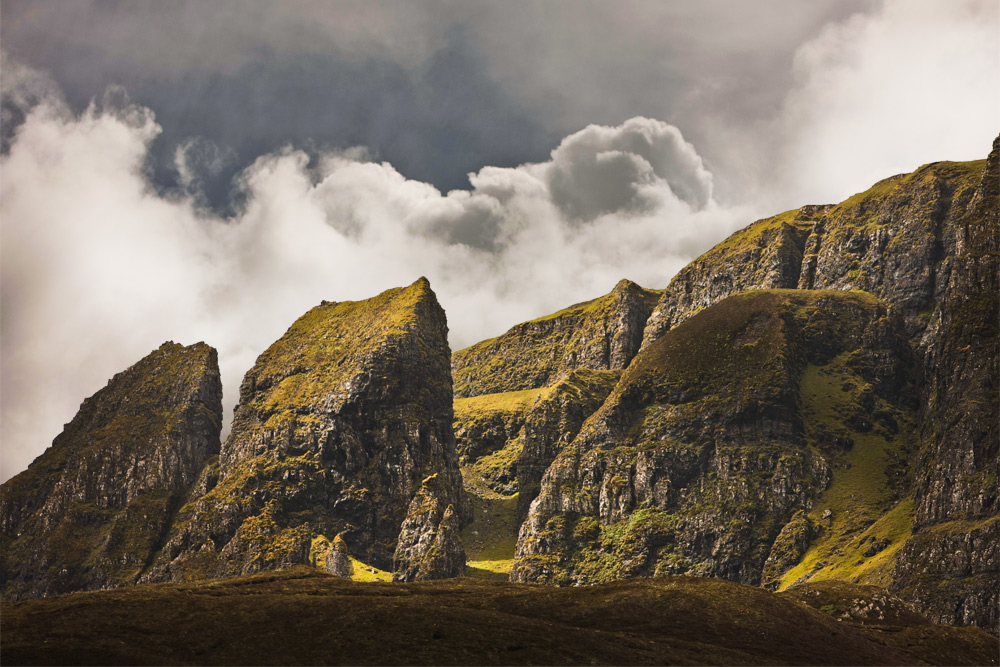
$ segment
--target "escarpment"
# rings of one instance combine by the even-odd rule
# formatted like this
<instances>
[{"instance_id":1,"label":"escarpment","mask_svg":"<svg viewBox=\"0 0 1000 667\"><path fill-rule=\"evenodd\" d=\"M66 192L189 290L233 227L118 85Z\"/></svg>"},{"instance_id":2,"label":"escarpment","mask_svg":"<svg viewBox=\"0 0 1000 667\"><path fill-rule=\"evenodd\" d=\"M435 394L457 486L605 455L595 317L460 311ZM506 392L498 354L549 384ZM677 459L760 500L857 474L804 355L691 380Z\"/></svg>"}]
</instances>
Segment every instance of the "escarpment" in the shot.
<instances>
[{"instance_id":1,"label":"escarpment","mask_svg":"<svg viewBox=\"0 0 1000 667\"><path fill-rule=\"evenodd\" d=\"M390 290L362 302L324 303L305 314L259 358L242 383L231 434L223 446L217 472L210 472L200 495L192 495L182 509L167 542L147 578L151 580L221 577L325 560L310 552L337 536L350 555L382 569L390 569L406 513L424 479L437 474L436 494L461 519L463 508L462 490L452 427L450 360L445 316L425 278L407 287Z\"/></svg>"},{"instance_id":2,"label":"escarpment","mask_svg":"<svg viewBox=\"0 0 1000 667\"><path fill-rule=\"evenodd\" d=\"M886 448L908 412L910 348L898 322L876 298L859 292L785 290L749 292L728 298L682 323L638 354L609 397L545 473L540 492L521 528L512 580L570 584L658 574L699 574L758 584L776 536L797 511L810 510L831 482L833 469L856 443L845 442L848 424L876 433L883 442L862 445ZM838 385L867 396L865 405L829 424L814 425L801 397L819 373L828 373Z\"/></svg>"},{"instance_id":3,"label":"escarpment","mask_svg":"<svg viewBox=\"0 0 1000 667\"><path fill-rule=\"evenodd\" d=\"M19 599L52 595L71 591L110 588L135 583L162 543L174 510L209 458L218 453L221 424L221 386L216 351L202 342L186 347L169 341L128 369L114 376L103 389L84 401L76 415L47 450L24 471L0 487L0 526L3 538L0 550L0 586L6 599Z\"/></svg>"},{"instance_id":4,"label":"escarpment","mask_svg":"<svg viewBox=\"0 0 1000 667\"><path fill-rule=\"evenodd\" d=\"M627 280L621 280L608 295L567 308L554 314L515 326L503 335L458 351L453 356L455 394L458 398L539 388L551 384L570 371L579 368L602 370L620 370L626 367L640 347L643 329L660 292L645 289Z\"/></svg>"},{"instance_id":5,"label":"escarpment","mask_svg":"<svg viewBox=\"0 0 1000 667\"><path fill-rule=\"evenodd\" d=\"M927 330L931 339L937 330L935 326L965 226L968 211L982 179L985 160L969 162L940 162L926 165L912 173L891 177L835 206L808 206L756 222L737 232L683 268L664 291L646 325L642 344L646 345L699 310L734 293L744 290L778 288L864 290L882 299L899 314L908 333L921 350L934 344L923 336Z\"/></svg>"},{"instance_id":6,"label":"escarpment","mask_svg":"<svg viewBox=\"0 0 1000 667\"><path fill-rule=\"evenodd\" d=\"M951 251L940 261L949 268L946 281L936 287L942 294L939 307L933 311L925 338L928 347L925 357L925 417L920 434L920 447L914 467L915 489L915 532L903 548L893 575L891 589L909 599L915 600L925 614L938 622L974 624L1000 632L1000 516L997 474L1000 464L1000 336L997 317L1000 312L1000 199L1000 137L994 143L983 174L954 235Z\"/></svg>"}]
</instances>

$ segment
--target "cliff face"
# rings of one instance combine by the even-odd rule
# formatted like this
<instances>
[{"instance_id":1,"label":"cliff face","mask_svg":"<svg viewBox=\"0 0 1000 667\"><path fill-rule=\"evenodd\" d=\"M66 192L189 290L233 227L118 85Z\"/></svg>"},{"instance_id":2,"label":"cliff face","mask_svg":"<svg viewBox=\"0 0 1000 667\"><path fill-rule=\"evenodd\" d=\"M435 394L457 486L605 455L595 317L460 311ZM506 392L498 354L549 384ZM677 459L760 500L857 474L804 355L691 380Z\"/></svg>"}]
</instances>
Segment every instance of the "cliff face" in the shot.
<instances>
[{"instance_id":1,"label":"cliff face","mask_svg":"<svg viewBox=\"0 0 1000 667\"><path fill-rule=\"evenodd\" d=\"M546 317L518 325L499 337L485 341L454 353L453 368L456 398L540 388L552 384L567 372L579 368L602 370L620 370L626 367L640 347L644 325L659 295L656 291L644 289L629 281L622 279L609 295L575 305Z\"/></svg>"},{"instance_id":2,"label":"cliff face","mask_svg":"<svg viewBox=\"0 0 1000 667\"><path fill-rule=\"evenodd\" d=\"M841 419L889 440L906 412L909 347L896 322L877 299L859 292L763 291L737 295L706 309L645 348L626 371L608 399L545 473L540 493L521 528L512 580L581 583L655 574L700 574L758 584L776 536L798 510L809 510L831 481L831 469L854 444L845 442L838 423L823 429L811 428L800 393L818 382L814 368L830 375L837 387L868 396L867 404Z\"/></svg>"},{"instance_id":3,"label":"cliff face","mask_svg":"<svg viewBox=\"0 0 1000 667\"><path fill-rule=\"evenodd\" d=\"M337 534L352 556L383 569L390 569L406 512L425 478L437 474L440 500L462 513L461 481L452 429L452 391L446 318L425 278L406 288L393 289L366 301L322 304L305 314L259 358L242 383L231 434L223 446L217 470L207 469L197 491L186 503L150 575L149 580L219 577L317 561L311 551Z\"/></svg>"},{"instance_id":4,"label":"cliff face","mask_svg":"<svg viewBox=\"0 0 1000 667\"><path fill-rule=\"evenodd\" d=\"M782 288L864 290L886 301L902 318L907 332L922 349L933 342L922 338L926 330L933 338L958 246L965 227L966 213L982 179L985 160L961 163L943 162L929 164L912 173L889 178L835 206L809 206L757 222L737 232L681 270L662 295L645 328L643 346L651 342L695 312L735 292L751 289Z\"/></svg>"},{"instance_id":5,"label":"cliff face","mask_svg":"<svg viewBox=\"0 0 1000 667\"><path fill-rule=\"evenodd\" d=\"M221 424L221 387L216 351L202 342L189 347L167 342L138 363L111 379L107 386L85 400L76 416L46 450L29 468L0 487L0 527L2 531L0 582L5 599L18 599L83 590L115 587L135 583L162 542L174 510L209 458L218 453Z\"/></svg>"},{"instance_id":6,"label":"cliff face","mask_svg":"<svg viewBox=\"0 0 1000 667\"><path fill-rule=\"evenodd\" d=\"M1000 338L997 327L1000 310L1000 262L998 258L1000 227L1000 137L995 142L979 184L958 225L951 248L944 261L949 267L940 305L925 336L926 415L921 433L921 447L915 467L916 534L907 542L894 573L893 589L919 602L922 609L934 620L975 624L1000 631L1000 579L996 575L1000 557L1000 531L997 472L1000 467L998 421L1000 406Z\"/></svg>"}]
</instances>

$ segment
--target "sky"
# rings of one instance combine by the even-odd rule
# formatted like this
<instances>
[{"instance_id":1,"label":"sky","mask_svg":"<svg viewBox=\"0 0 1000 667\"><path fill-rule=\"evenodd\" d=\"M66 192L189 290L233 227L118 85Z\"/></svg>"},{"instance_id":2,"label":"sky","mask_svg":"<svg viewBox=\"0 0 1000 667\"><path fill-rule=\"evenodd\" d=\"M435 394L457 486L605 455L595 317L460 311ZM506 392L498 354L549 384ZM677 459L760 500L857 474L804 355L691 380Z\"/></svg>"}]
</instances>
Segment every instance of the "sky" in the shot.
<instances>
[{"instance_id":1,"label":"sky","mask_svg":"<svg viewBox=\"0 0 1000 667\"><path fill-rule=\"evenodd\" d=\"M298 316L321 301L357 300L426 275L448 315L453 350L498 334L518 323L606 293L623 277L659 289L689 260L757 218L807 204L836 203L884 178L933 161L984 158L1000 128L1000 6L997 0L697 0L664 2L266 1L0 1L0 480L21 471L48 446L86 397L165 341L206 342L219 349L227 421L243 375Z\"/></svg>"}]
</instances>

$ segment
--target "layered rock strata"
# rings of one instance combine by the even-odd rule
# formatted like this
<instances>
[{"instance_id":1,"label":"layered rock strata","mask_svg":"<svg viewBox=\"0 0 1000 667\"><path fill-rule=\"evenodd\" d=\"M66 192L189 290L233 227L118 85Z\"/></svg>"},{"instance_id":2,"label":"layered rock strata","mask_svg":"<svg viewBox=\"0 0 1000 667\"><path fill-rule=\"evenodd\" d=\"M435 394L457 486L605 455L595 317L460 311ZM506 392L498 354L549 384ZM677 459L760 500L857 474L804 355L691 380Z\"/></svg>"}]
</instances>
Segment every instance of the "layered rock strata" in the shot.
<instances>
[{"instance_id":1,"label":"layered rock strata","mask_svg":"<svg viewBox=\"0 0 1000 667\"><path fill-rule=\"evenodd\" d=\"M871 397L855 417L889 434L896 414L907 411L912 357L900 324L876 298L858 291L756 291L731 297L689 319L644 349L623 375L610 397L550 466L520 534L512 580L569 584L657 574L699 574L758 584L775 539L798 510L809 509L831 480L831 464L845 445L829 434L807 434L801 412L800 384L807 367L832 366L844 379L863 386Z\"/></svg>"},{"instance_id":2,"label":"layered rock strata","mask_svg":"<svg viewBox=\"0 0 1000 667\"><path fill-rule=\"evenodd\" d=\"M71 591L110 588L135 583L163 542L174 511L208 459L218 453L221 424L221 386L216 351L202 342L188 347L168 342L108 382L107 386L83 402L78 413L47 450L24 471L0 487L0 529L3 537L0 549L0 587L8 600L60 594Z\"/></svg>"},{"instance_id":3,"label":"layered rock strata","mask_svg":"<svg viewBox=\"0 0 1000 667\"><path fill-rule=\"evenodd\" d=\"M309 562L314 540L338 535L353 557L382 569L391 569L402 524L423 480L437 474L437 494L461 519L463 510L461 481L452 428L452 391L446 318L425 278L407 287L393 289L365 301L320 304L296 321L285 335L264 352L242 382L231 434L222 448L217 472L208 469L198 491L189 498L147 579L187 579L229 576ZM396 565L406 570L410 565L397 557Z\"/></svg>"}]
</instances>

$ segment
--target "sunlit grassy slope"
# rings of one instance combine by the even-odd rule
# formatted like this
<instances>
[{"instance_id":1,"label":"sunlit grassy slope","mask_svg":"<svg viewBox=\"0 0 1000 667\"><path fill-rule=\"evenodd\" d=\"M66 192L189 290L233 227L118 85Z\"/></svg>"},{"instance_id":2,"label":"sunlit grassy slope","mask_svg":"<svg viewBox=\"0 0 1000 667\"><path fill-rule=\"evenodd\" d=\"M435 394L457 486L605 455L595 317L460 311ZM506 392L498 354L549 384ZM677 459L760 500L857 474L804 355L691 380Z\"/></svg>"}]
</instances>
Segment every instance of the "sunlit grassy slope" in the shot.
<instances>
[{"instance_id":1,"label":"sunlit grassy slope","mask_svg":"<svg viewBox=\"0 0 1000 667\"><path fill-rule=\"evenodd\" d=\"M834 434L853 442L847 451L833 454L834 468L832 482L808 515L813 524L820 528L820 533L800 562L782 576L780 588L784 589L797 582L835 579L887 586L897 553L911 534L914 509L911 497L897 498L889 482L891 467L905 455L905 441L912 427L909 414L898 412L892 415L899 427L895 434L879 426L863 432L851 426L851 415L858 405L859 395L867 390L865 381L849 370L847 359L840 357L825 366L808 365L800 385L804 420L808 435L815 439L821 433Z\"/></svg>"}]
</instances>

